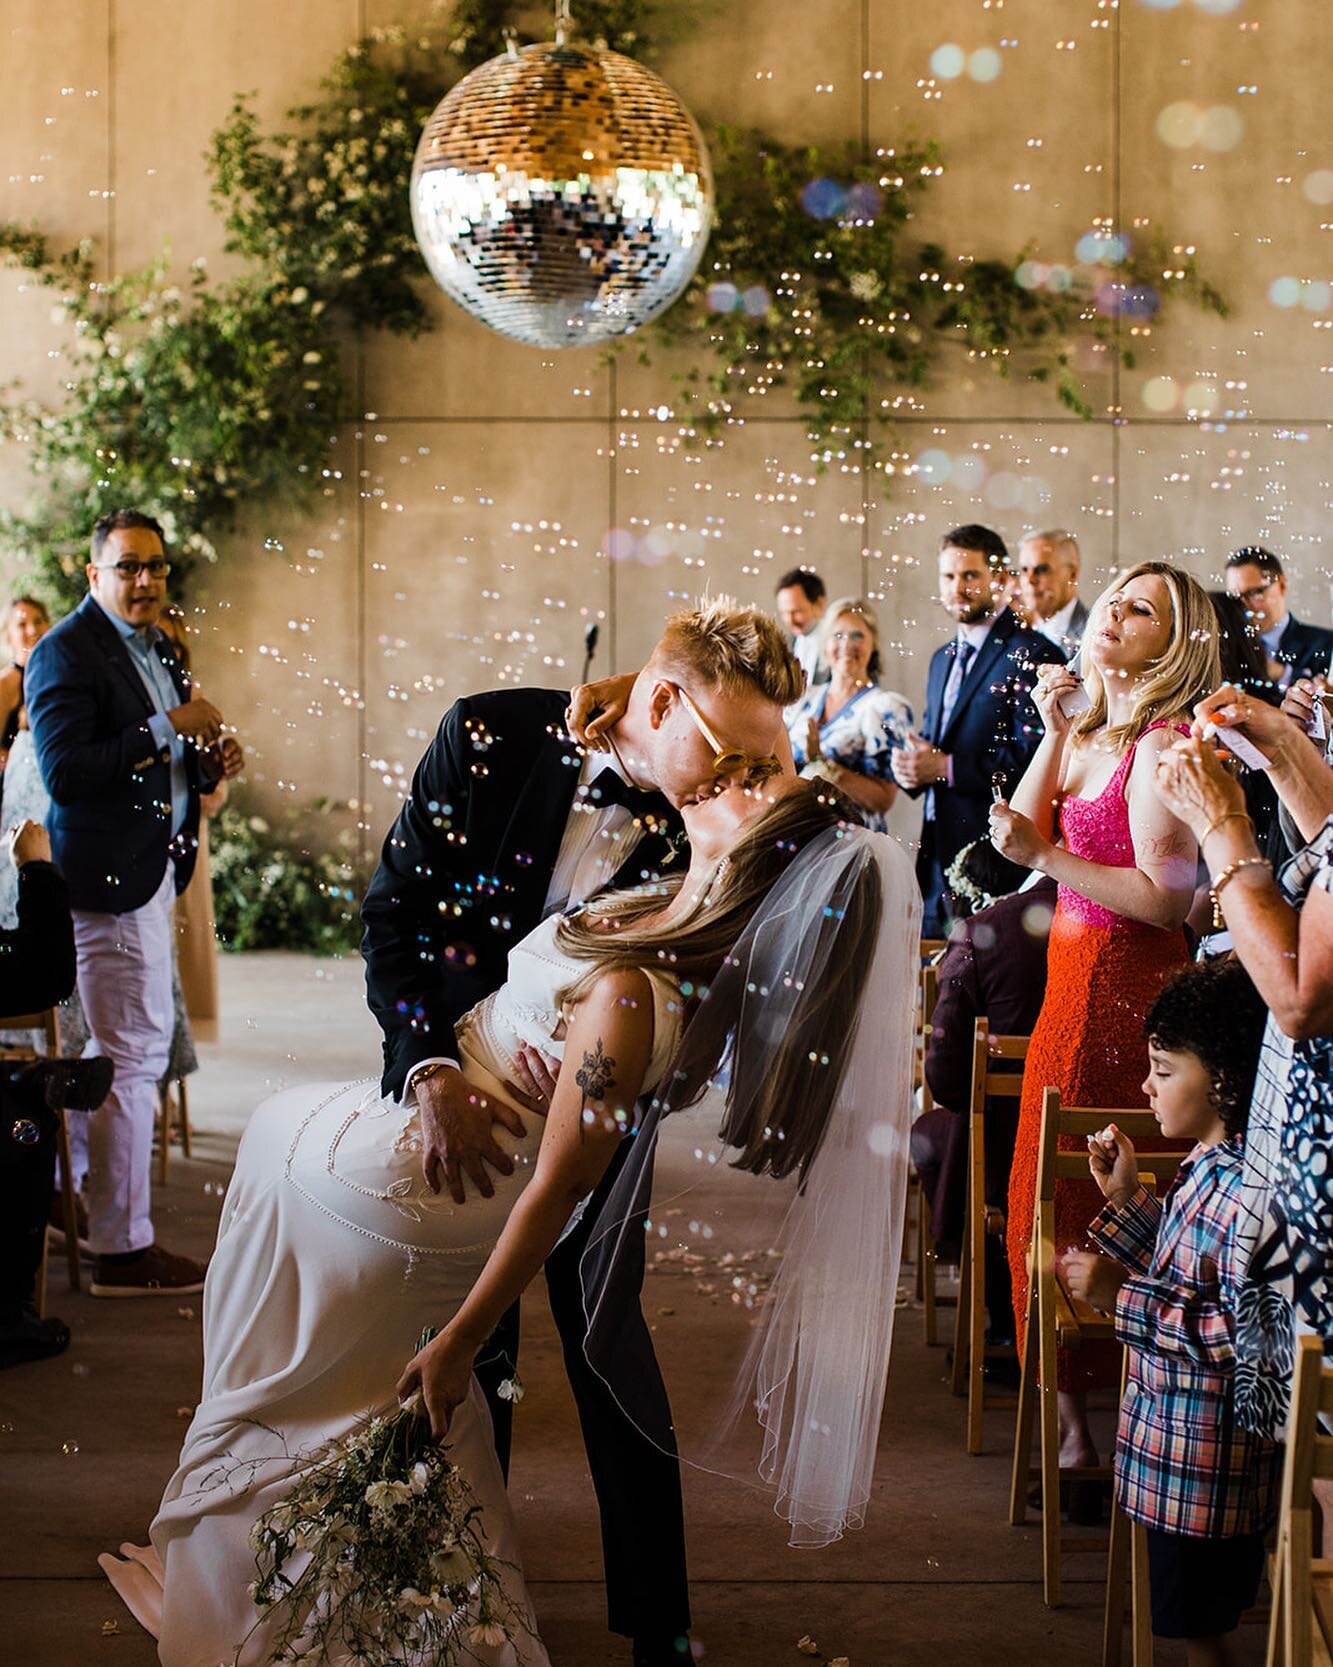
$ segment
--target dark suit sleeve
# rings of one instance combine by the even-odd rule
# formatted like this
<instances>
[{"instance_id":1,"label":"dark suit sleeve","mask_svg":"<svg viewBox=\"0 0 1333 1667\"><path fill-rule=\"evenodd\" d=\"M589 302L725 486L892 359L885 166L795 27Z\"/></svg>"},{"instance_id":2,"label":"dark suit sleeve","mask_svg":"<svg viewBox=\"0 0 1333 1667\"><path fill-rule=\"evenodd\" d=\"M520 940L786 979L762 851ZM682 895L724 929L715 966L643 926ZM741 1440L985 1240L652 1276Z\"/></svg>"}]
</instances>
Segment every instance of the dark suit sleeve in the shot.
<instances>
[{"instance_id":1,"label":"dark suit sleeve","mask_svg":"<svg viewBox=\"0 0 1333 1667\"><path fill-rule=\"evenodd\" d=\"M929 1091L939 1105L955 1113L966 1114L970 1107L974 1028L979 1008L974 948L969 935L948 945L939 968L939 994L931 1020L931 1035L925 1056L924 1073Z\"/></svg>"},{"instance_id":2,"label":"dark suit sleeve","mask_svg":"<svg viewBox=\"0 0 1333 1667\"><path fill-rule=\"evenodd\" d=\"M943 651L937 650L933 655L928 669L926 702L920 729L917 733L926 740L938 735L938 719L937 712L942 684L937 675L937 664ZM899 788L901 792L914 799L922 795L927 789L923 786Z\"/></svg>"},{"instance_id":3,"label":"dark suit sleeve","mask_svg":"<svg viewBox=\"0 0 1333 1667\"><path fill-rule=\"evenodd\" d=\"M1278 657L1286 660L1293 666L1293 677L1310 677L1328 674L1333 653L1333 631L1306 622L1293 620L1279 646ZM1284 653L1288 637L1292 638L1289 653Z\"/></svg>"},{"instance_id":4,"label":"dark suit sleeve","mask_svg":"<svg viewBox=\"0 0 1333 1667\"><path fill-rule=\"evenodd\" d=\"M993 774L1004 774L1011 793L1022 777L1041 740L1044 727L1031 696L1040 663L1063 663L1066 657L1058 645L1022 632L1007 646L1002 675L996 678L991 698L994 715L993 743L983 751L958 750L952 756L952 784L955 790L972 797L990 798Z\"/></svg>"},{"instance_id":5,"label":"dark suit sleeve","mask_svg":"<svg viewBox=\"0 0 1333 1667\"><path fill-rule=\"evenodd\" d=\"M0 932L0 1014L19 1014L44 1010L65 999L72 992L76 979L75 943L66 882L58 869L46 861L24 863L18 874L17 928Z\"/></svg>"},{"instance_id":6,"label":"dark suit sleeve","mask_svg":"<svg viewBox=\"0 0 1333 1667\"><path fill-rule=\"evenodd\" d=\"M469 897L467 835L470 788L467 701L460 701L447 713L415 773L409 795L387 837L362 906L363 945L369 1006L384 1032L384 1093L398 1094L412 1065L424 1057L455 1052L454 1023L491 987L461 946L454 948L450 928L455 905L465 905Z\"/></svg>"},{"instance_id":7,"label":"dark suit sleeve","mask_svg":"<svg viewBox=\"0 0 1333 1667\"><path fill-rule=\"evenodd\" d=\"M106 700L92 669L92 661L78 654L78 638L63 632L58 638L49 636L35 646L25 671L24 690L40 771L51 798L61 807L96 800L121 787L140 763L155 761L158 748L146 721L135 723L110 736L98 736L99 714Z\"/></svg>"}]
</instances>

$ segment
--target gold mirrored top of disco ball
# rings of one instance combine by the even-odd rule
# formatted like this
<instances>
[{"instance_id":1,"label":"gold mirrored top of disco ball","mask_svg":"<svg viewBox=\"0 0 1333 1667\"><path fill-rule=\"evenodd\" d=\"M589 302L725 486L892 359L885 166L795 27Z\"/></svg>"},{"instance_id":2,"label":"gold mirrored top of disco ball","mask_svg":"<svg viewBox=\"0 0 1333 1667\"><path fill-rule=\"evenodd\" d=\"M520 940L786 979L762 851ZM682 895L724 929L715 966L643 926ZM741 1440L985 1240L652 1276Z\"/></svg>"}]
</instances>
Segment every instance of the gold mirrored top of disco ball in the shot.
<instances>
[{"instance_id":1,"label":"gold mirrored top of disco ball","mask_svg":"<svg viewBox=\"0 0 1333 1667\"><path fill-rule=\"evenodd\" d=\"M687 285L703 255L712 221L713 193L708 156L697 124L668 85L640 64L606 49L556 43L498 56L471 73L442 100L423 130L413 169L410 201L416 235L432 274L443 289L472 315L507 337L547 347L593 344L632 331L662 312Z\"/></svg>"}]
</instances>

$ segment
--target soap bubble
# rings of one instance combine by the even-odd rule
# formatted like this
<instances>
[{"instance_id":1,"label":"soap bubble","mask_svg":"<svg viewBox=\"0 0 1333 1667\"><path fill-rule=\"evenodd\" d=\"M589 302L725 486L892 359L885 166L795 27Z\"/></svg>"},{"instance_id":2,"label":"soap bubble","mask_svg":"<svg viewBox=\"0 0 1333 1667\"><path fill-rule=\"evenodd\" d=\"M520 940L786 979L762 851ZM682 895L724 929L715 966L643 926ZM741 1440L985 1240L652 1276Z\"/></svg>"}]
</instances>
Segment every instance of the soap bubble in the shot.
<instances>
[{"instance_id":1,"label":"soap bubble","mask_svg":"<svg viewBox=\"0 0 1333 1667\"><path fill-rule=\"evenodd\" d=\"M968 61L968 74L975 82L988 83L997 79L1001 73L1002 63L999 52L992 48L982 48L972 53Z\"/></svg>"},{"instance_id":2,"label":"soap bubble","mask_svg":"<svg viewBox=\"0 0 1333 1667\"><path fill-rule=\"evenodd\" d=\"M1176 404L1178 391L1175 379L1168 375L1159 375L1152 378L1144 385L1141 396L1144 404L1150 411L1161 413L1171 410Z\"/></svg>"},{"instance_id":3,"label":"soap bubble","mask_svg":"<svg viewBox=\"0 0 1333 1667\"><path fill-rule=\"evenodd\" d=\"M952 469L952 460L947 452L938 448L929 448L918 455L916 466L918 475L923 482L932 485L942 485L949 480Z\"/></svg>"},{"instance_id":4,"label":"soap bubble","mask_svg":"<svg viewBox=\"0 0 1333 1667\"><path fill-rule=\"evenodd\" d=\"M942 79L951 80L959 77L963 72L967 62L966 55L961 47L953 43L946 43L933 50L928 64L933 75Z\"/></svg>"},{"instance_id":5,"label":"soap bubble","mask_svg":"<svg viewBox=\"0 0 1333 1667\"><path fill-rule=\"evenodd\" d=\"M842 186L836 181L827 177L820 177L809 182L801 192L801 204L807 214L816 219L834 219L843 211L846 195Z\"/></svg>"},{"instance_id":6,"label":"soap bubble","mask_svg":"<svg viewBox=\"0 0 1333 1667\"><path fill-rule=\"evenodd\" d=\"M1232 150L1239 144L1244 135L1245 127L1244 120L1238 111L1230 107L1219 105L1211 107L1202 114L1199 127L1199 142L1207 149L1219 153Z\"/></svg>"},{"instance_id":7,"label":"soap bubble","mask_svg":"<svg viewBox=\"0 0 1333 1667\"><path fill-rule=\"evenodd\" d=\"M1302 184L1302 192L1308 201L1320 206L1326 206L1333 203L1333 169L1317 169L1308 174Z\"/></svg>"}]
</instances>

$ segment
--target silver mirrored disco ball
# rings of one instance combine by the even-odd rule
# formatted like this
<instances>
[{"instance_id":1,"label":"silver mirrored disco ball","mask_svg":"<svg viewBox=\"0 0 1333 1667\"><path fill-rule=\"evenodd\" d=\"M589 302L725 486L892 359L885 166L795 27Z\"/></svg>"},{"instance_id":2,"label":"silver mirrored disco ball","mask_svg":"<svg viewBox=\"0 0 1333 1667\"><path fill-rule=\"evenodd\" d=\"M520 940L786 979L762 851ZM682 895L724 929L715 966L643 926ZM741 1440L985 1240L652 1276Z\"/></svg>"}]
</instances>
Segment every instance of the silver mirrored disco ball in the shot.
<instances>
[{"instance_id":1,"label":"silver mirrored disco ball","mask_svg":"<svg viewBox=\"0 0 1333 1667\"><path fill-rule=\"evenodd\" d=\"M507 337L546 347L588 345L630 332L662 312L684 289L702 258L714 214L711 170L699 127L668 85L642 65L608 50L556 42L501 55L474 70L442 100L425 126L411 174L411 206L415 233L433 277L450 296L475 317Z\"/></svg>"}]
</instances>

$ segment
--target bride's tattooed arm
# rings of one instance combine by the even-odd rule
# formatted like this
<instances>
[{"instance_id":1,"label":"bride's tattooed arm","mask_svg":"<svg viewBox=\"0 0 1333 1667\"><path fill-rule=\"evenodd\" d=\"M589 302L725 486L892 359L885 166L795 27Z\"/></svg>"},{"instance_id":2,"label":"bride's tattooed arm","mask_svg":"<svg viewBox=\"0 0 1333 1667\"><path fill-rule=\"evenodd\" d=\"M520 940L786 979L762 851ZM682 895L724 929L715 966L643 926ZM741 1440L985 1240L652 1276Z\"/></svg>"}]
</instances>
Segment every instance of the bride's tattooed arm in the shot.
<instances>
[{"instance_id":1,"label":"bride's tattooed arm","mask_svg":"<svg viewBox=\"0 0 1333 1667\"><path fill-rule=\"evenodd\" d=\"M582 1064L575 1077L575 1081L582 1094L580 1129L580 1140L589 1125L593 1122L614 1088L615 1058L606 1054L603 1037L598 1036L594 1048L583 1053Z\"/></svg>"},{"instance_id":2,"label":"bride's tattooed arm","mask_svg":"<svg viewBox=\"0 0 1333 1667\"><path fill-rule=\"evenodd\" d=\"M593 1192L611 1162L644 1084L653 1042L653 1003L650 983L642 972L628 971L603 975L573 1013L565 1043L565 1058L582 1062L577 1070L560 1072L530 1181L516 1199L492 1254L467 1299L438 1337L415 1357L399 1388L409 1389L420 1380L437 1436L446 1428L449 1408L464 1394L475 1355L503 1315L541 1269L578 1202Z\"/></svg>"}]
</instances>

